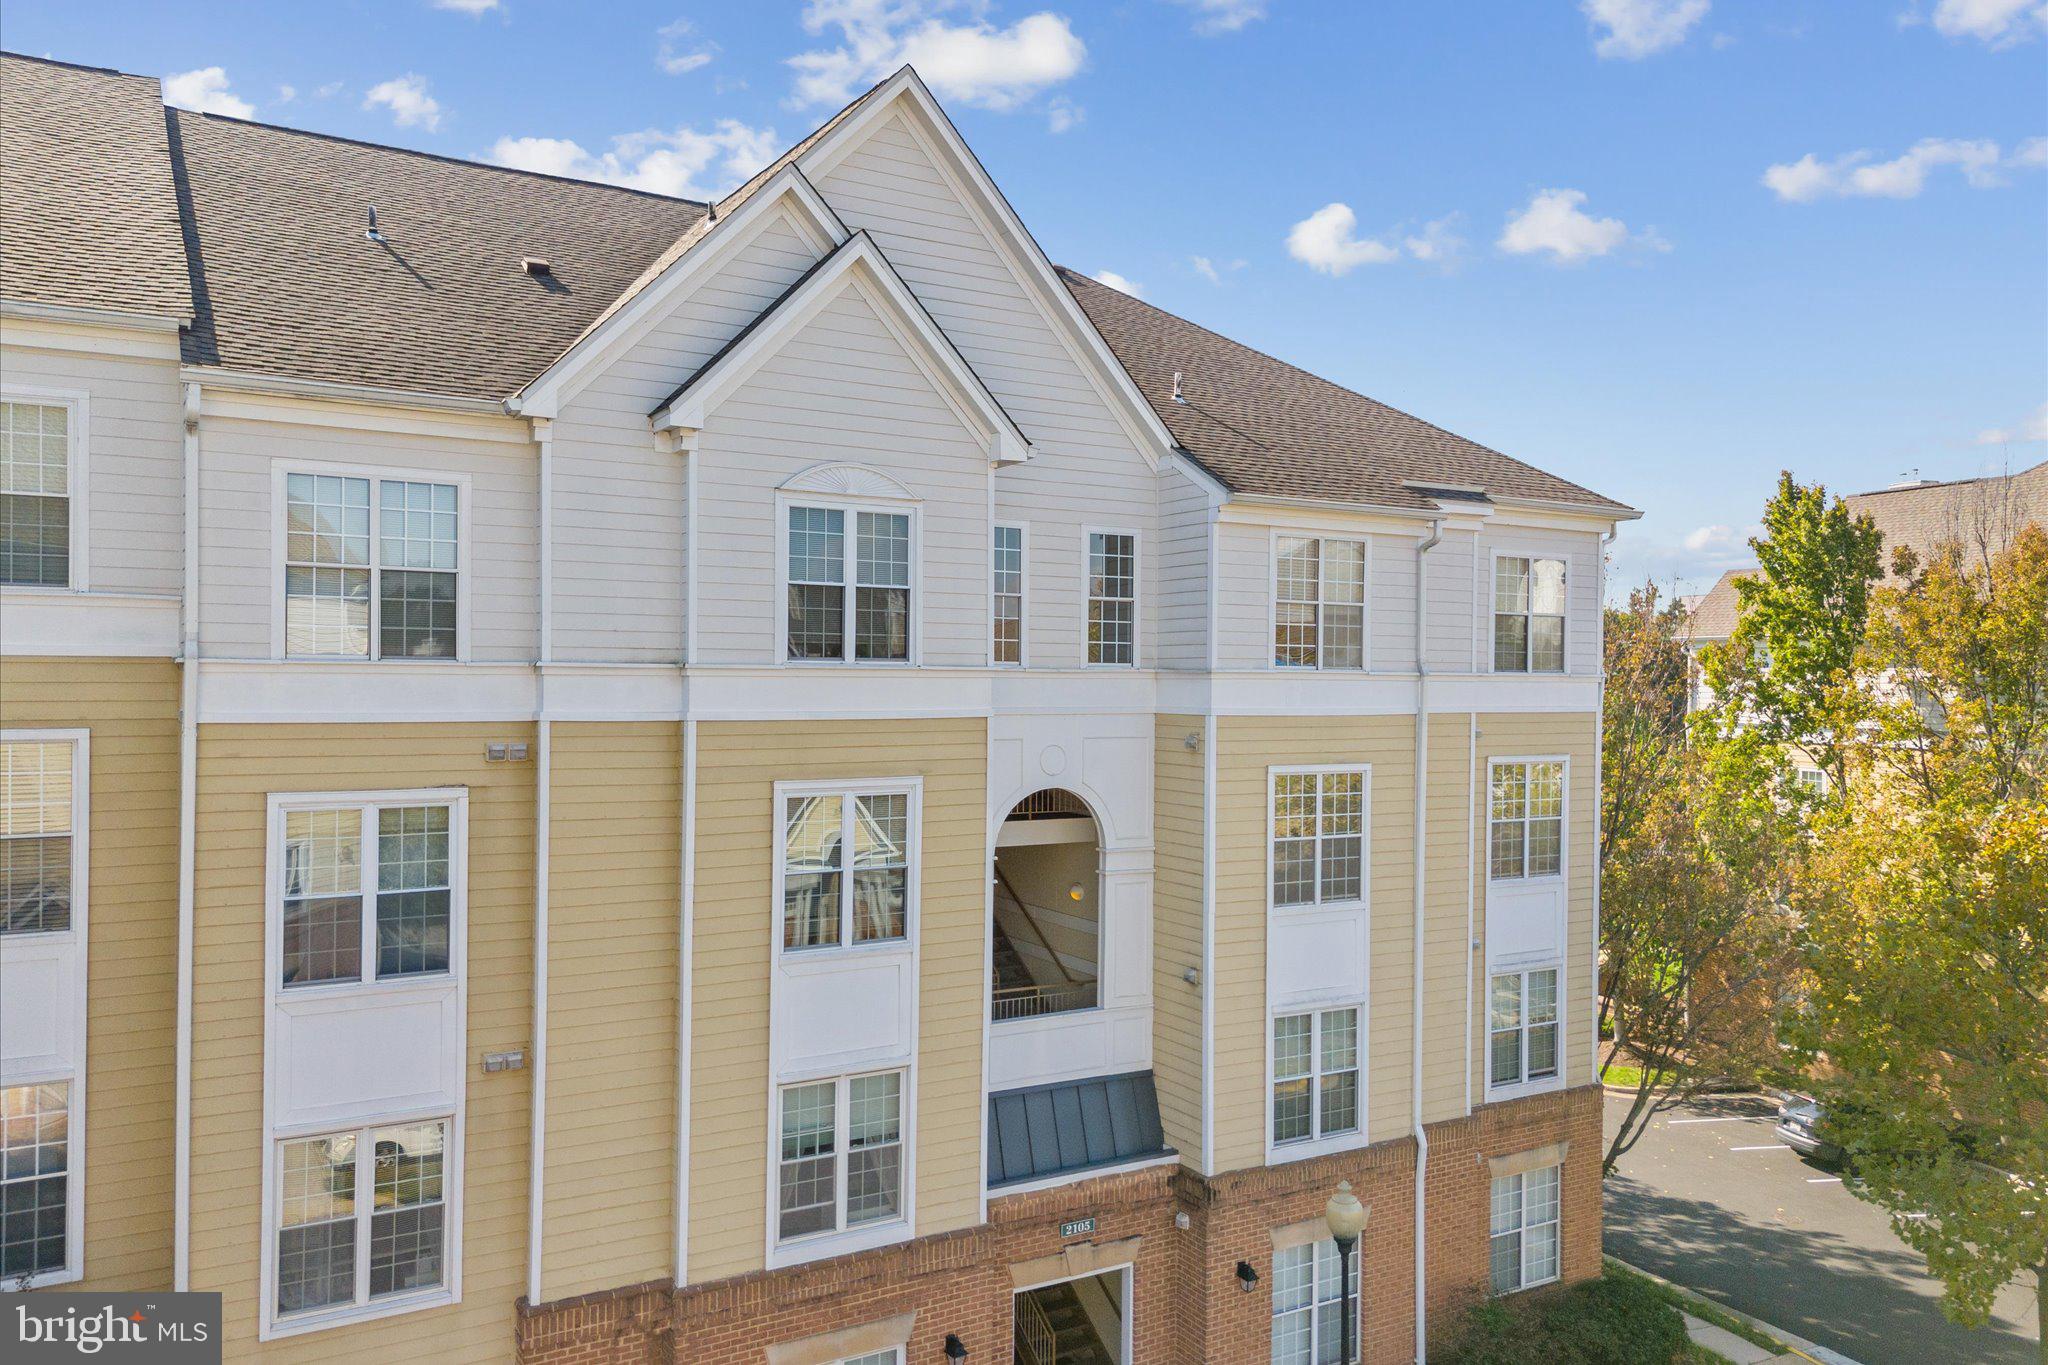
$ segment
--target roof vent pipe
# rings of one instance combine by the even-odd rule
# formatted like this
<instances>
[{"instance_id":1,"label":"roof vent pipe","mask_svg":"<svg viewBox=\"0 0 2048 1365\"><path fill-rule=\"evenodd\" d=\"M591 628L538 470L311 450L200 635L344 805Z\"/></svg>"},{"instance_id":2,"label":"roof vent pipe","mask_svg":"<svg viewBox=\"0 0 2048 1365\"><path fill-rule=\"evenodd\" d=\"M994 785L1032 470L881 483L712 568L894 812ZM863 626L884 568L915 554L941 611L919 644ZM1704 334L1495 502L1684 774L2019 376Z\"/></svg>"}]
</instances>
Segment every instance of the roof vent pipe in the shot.
<instances>
[{"instance_id":1,"label":"roof vent pipe","mask_svg":"<svg viewBox=\"0 0 2048 1365\"><path fill-rule=\"evenodd\" d=\"M1172 378L1172 388L1171 399L1177 404L1186 405L1187 401L1183 394L1182 379L1182 372L1174 371Z\"/></svg>"},{"instance_id":2,"label":"roof vent pipe","mask_svg":"<svg viewBox=\"0 0 2048 1365\"><path fill-rule=\"evenodd\" d=\"M364 234L367 240L380 245L385 243L386 239L379 229L376 211L373 204L368 209L368 226Z\"/></svg>"}]
</instances>

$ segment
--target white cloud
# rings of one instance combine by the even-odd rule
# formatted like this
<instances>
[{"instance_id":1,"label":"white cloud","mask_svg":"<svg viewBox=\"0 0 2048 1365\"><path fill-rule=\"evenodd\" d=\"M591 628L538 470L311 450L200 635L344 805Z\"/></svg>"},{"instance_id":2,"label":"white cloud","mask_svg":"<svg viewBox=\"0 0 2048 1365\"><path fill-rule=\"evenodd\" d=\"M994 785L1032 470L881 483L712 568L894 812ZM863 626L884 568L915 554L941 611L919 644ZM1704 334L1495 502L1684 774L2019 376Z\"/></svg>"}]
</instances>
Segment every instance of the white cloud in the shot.
<instances>
[{"instance_id":1,"label":"white cloud","mask_svg":"<svg viewBox=\"0 0 2048 1365\"><path fill-rule=\"evenodd\" d=\"M1339 277L1361 265L1390 263L1400 258L1399 250L1381 241L1356 236L1356 217L1349 205L1334 201L1294 225L1286 239L1289 255L1321 273Z\"/></svg>"},{"instance_id":2,"label":"white cloud","mask_svg":"<svg viewBox=\"0 0 2048 1365\"><path fill-rule=\"evenodd\" d=\"M277 87L276 98L277 103L289 103L295 100L297 96L297 91L295 87L289 84L282 84Z\"/></svg>"},{"instance_id":3,"label":"white cloud","mask_svg":"<svg viewBox=\"0 0 2048 1365\"><path fill-rule=\"evenodd\" d=\"M1580 8L1596 32L1595 51L1599 57L1638 60L1682 43L1692 28L1704 19L1710 8L1710 0L1581 0Z\"/></svg>"},{"instance_id":4,"label":"white cloud","mask_svg":"<svg viewBox=\"0 0 2048 1365\"><path fill-rule=\"evenodd\" d=\"M1734 540L1734 529L1727 525L1715 524L1698 527L1684 537L1683 543L1688 552L1701 553L1710 549L1730 546Z\"/></svg>"},{"instance_id":5,"label":"white cloud","mask_svg":"<svg viewBox=\"0 0 2048 1365\"><path fill-rule=\"evenodd\" d=\"M667 74L680 76L710 63L720 48L715 42L693 36L696 27L687 19L678 19L656 31L658 40L656 63Z\"/></svg>"},{"instance_id":6,"label":"white cloud","mask_svg":"<svg viewBox=\"0 0 2048 1365\"><path fill-rule=\"evenodd\" d=\"M572 140L541 137L501 137L487 153L490 161L519 169L626 186L676 197L706 199L721 195L745 181L777 154L781 144L773 129L751 127L734 120L722 120L709 132L681 126L669 132L647 130L615 137L611 151L596 156Z\"/></svg>"},{"instance_id":7,"label":"white cloud","mask_svg":"<svg viewBox=\"0 0 2048 1365\"><path fill-rule=\"evenodd\" d=\"M1194 32L1204 36L1210 36L1238 31L1253 22L1267 17L1267 0L1167 0L1167 2L1187 7L1195 12Z\"/></svg>"},{"instance_id":8,"label":"white cloud","mask_svg":"<svg viewBox=\"0 0 2048 1365\"><path fill-rule=\"evenodd\" d=\"M330 98L339 93L345 87L342 81L334 81L323 84L314 91L316 98L325 99Z\"/></svg>"},{"instance_id":9,"label":"white cloud","mask_svg":"<svg viewBox=\"0 0 2048 1365\"><path fill-rule=\"evenodd\" d=\"M1055 134L1067 132L1085 121L1086 111L1062 96L1049 101L1047 112L1050 131Z\"/></svg>"},{"instance_id":10,"label":"white cloud","mask_svg":"<svg viewBox=\"0 0 2048 1365\"><path fill-rule=\"evenodd\" d=\"M1135 298L1143 298L1143 290L1142 286L1113 271L1103 270L1095 273L1092 278L1099 283Z\"/></svg>"},{"instance_id":11,"label":"white cloud","mask_svg":"<svg viewBox=\"0 0 2048 1365\"><path fill-rule=\"evenodd\" d=\"M1925 138L1896 158L1880 162L1867 150L1854 151L1825 161L1810 153L1795 162L1770 165L1761 182L1786 202L1810 202L1825 197L1875 197L1905 199L1917 197L1924 189L1930 173L1942 167L1955 166L1970 187L1982 189L2005 185L2001 170L2048 166L2048 139L2031 139L2021 144L2010 157L2002 157L1997 143L1987 139Z\"/></svg>"},{"instance_id":12,"label":"white cloud","mask_svg":"<svg viewBox=\"0 0 2048 1365\"><path fill-rule=\"evenodd\" d=\"M1211 284L1221 284L1223 274L1243 270L1249 262L1241 258L1226 260L1219 260L1203 255L1190 256L1190 266L1201 276Z\"/></svg>"},{"instance_id":13,"label":"white cloud","mask_svg":"<svg viewBox=\"0 0 2048 1365\"><path fill-rule=\"evenodd\" d=\"M1610 254L1626 246L1653 251L1670 251L1670 244L1652 228L1633 235L1621 219L1592 217L1581 208L1588 196L1576 189L1546 189L1538 191L1522 210L1509 214L1496 246L1511 255L1547 253L1555 263L1572 264Z\"/></svg>"},{"instance_id":14,"label":"white cloud","mask_svg":"<svg viewBox=\"0 0 2048 1365\"><path fill-rule=\"evenodd\" d=\"M256 106L230 92L228 76L222 67L214 66L167 76L161 81L165 103L184 109L242 119L253 118Z\"/></svg>"},{"instance_id":15,"label":"white cloud","mask_svg":"<svg viewBox=\"0 0 2048 1365\"><path fill-rule=\"evenodd\" d=\"M1975 38L1995 46L2005 46L2022 41L2048 27L2048 5L2038 0L1940 0L1932 14L1933 27L1945 36Z\"/></svg>"},{"instance_id":16,"label":"white cloud","mask_svg":"<svg viewBox=\"0 0 2048 1365\"><path fill-rule=\"evenodd\" d=\"M1455 267L1463 252L1465 241L1456 230L1462 219L1462 214L1455 213L1427 222L1418 230L1405 236L1402 243L1410 256L1419 261L1434 265L1447 271Z\"/></svg>"},{"instance_id":17,"label":"white cloud","mask_svg":"<svg viewBox=\"0 0 2048 1365\"><path fill-rule=\"evenodd\" d=\"M809 0L801 18L806 31L817 35L837 27L842 41L839 47L803 52L787 60L796 73L792 102L795 107L843 103L906 63L914 65L927 84L942 97L995 110L1011 110L1078 73L1086 57L1086 48L1065 17L1047 11L1028 16L1003 29L978 18L956 25L937 16L953 6L953 0Z\"/></svg>"},{"instance_id":18,"label":"white cloud","mask_svg":"<svg viewBox=\"0 0 2048 1365\"><path fill-rule=\"evenodd\" d=\"M1993 428L1981 432L1976 439L1977 445L2003 445L2034 442L2048 442L2048 403L2044 403L2014 429Z\"/></svg>"},{"instance_id":19,"label":"white cloud","mask_svg":"<svg viewBox=\"0 0 2048 1365\"><path fill-rule=\"evenodd\" d=\"M416 73L408 73L376 84L366 94L362 107L367 110L380 106L388 108L396 124L401 127L421 127L431 132L439 129L442 111L441 106L429 93L426 79Z\"/></svg>"},{"instance_id":20,"label":"white cloud","mask_svg":"<svg viewBox=\"0 0 2048 1365\"><path fill-rule=\"evenodd\" d=\"M438 9L463 13L476 18L498 7L499 0L432 0L433 6Z\"/></svg>"}]
</instances>

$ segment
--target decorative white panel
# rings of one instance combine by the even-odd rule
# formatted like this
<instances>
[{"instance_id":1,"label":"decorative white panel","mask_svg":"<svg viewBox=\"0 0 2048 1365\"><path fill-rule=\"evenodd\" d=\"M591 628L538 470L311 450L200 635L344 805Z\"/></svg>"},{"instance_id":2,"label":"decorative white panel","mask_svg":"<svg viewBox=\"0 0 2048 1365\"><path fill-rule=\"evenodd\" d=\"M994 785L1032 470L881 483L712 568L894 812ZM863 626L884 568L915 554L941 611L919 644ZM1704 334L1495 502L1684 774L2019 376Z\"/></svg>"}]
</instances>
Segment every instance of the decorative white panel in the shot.
<instances>
[{"instance_id":1,"label":"decorative white panel","mask_svg":"<svg viewBox=\"0 0 2048 1365\"><path fill-rule=\"evenodd\" d=\"M815 493L830 496L857 496L912 501L918 500L903 485L877 470L854 464L828 464L811 467L800 472L781 485L782 491Z\"/></svg>"},{"instance_id":2,"label":"decorative white panel","mask_svg":"<svg viewBox=\"0 0 2048 1365\"><path fill-rule=\"evenodd\" d=\"M1148 873L1106 875L1103 879L1100 976L1103 1003L1107 1006L1150 1006L1152 982L1151 915L1152 876Z\"/></svg>"},{"instance_id":3,"label":"decorative white panel","mask_svg":"<svg viewBox=\"0 0 2048 1365\"><path fill-rule=\"evenodd\" d=\"M1489 965L1496 968L1530 962L1555 961L1564 956L1566 925L1565 889L1561 879L1547 879L1536 883L1498 882L1489 884L1486 899L1486 942Z\"/></svg>"},{"instance_id":4,"label":"decorative white panel","mask_svg":"<svg viewBox=\"0 0 2048 1365\"><path fill-rule=\"evenodd\" d=\"M0 1072L11 1078L71 1073L79 1059L74 1031L79 1014L77 992L82 982L75 931L57 934L9 935L0 945Z\"/></svg>"},{"instance_id":5,"label":"decorative white panel","mask_svg":"<svg viewBox=\"0 0 2048 1365\"><path fill-rule=\"evenodd\" d=\"M371 993L280 1000L275 1009L272 1048L272 1123L278 1130L330 1122L358 1122L362 1115L432 1108L456 1109L463 1078L464 1032L457 988L452 981L431 990L386 989Z\"/></svg>"},{"instance_id":6,"label":"decorative white panel","mask_svg":"<svg viewBox=\"0 0 2048 1365\"><path fill-rule=\"evenodd\" d=\"M1354 1001L1367 994L1368 914L1363 908L1330 911L1279 909L1271 913L1269 924L1269 986L1274 1010L1320 1001Z\"/></svg>"},{"instance_id":7,"label":"decorative white panel","mask_svg":"<svg viewBox=\"0 0 2048 1365\"><path fill-rule=\"evenodd\" d=\"M778 1077L852 1070L910 1062L915 1050L915 957L908 951L848 951L784 955L773 994L774 1069Z\"/></svg>"},{"instance_id":8,"label":"decorative white panel","mask_svg":"<svg viewBox=\"0 0 2048 1365\"><path fill-rule=\"evenodd\" d=\"M1136 1008L1087 1010L995 1024L990 1030L988 1090L992 1093L1016 1088L1100 1075L1116 1075L1151 1067L1151 1024L1149 1007Z\"/></svg>"}]
</instances>

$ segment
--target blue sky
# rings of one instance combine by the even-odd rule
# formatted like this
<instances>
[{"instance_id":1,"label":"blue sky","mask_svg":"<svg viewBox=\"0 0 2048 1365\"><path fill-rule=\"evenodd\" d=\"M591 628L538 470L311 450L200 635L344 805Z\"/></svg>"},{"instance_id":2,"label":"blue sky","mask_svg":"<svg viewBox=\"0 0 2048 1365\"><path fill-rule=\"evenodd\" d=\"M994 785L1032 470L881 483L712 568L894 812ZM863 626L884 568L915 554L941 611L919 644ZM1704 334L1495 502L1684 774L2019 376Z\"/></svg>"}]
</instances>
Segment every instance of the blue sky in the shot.
<instances>
[{"instance_id":1,"label":"blue sky","mask_svg":"<svg viewBox=\"0 0 2048 1365\"><path fill-rule=\"evenodd\" d=\"M162 76L176 101L337 134L700 195L723 190L904 58L915 60L1051 257L1088 273L1110 272L1150 301L1645 510L1614 548L1619 583L1653 576L1694 589L1748 556L1744 541L1781 467L1843 491L2026 466L2048 457L2048 11L2045 0L1542 0L1429 4L1292 0L814 0L810 3L574 4L526 0L356 0L312 6L9 2L4 43L13 50Z\"/></svg>"}]
</instances>

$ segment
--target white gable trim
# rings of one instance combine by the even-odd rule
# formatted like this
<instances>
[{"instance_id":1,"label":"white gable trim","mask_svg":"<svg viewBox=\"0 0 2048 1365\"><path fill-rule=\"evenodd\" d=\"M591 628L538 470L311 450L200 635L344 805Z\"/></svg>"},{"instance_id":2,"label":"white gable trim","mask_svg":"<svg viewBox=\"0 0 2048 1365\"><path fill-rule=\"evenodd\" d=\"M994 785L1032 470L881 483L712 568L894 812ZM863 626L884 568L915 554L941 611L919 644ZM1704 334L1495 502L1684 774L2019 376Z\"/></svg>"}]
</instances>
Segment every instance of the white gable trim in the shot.
<instances>
[{"instance_id":1,"label":"white gable trim","mask_svg":"<svg viewBox=\"0 0 2048 1365\"><path fill-rule=\"evenodd\" d=\"M682 448L689 448L710 414L831 303L850 289L860 295L969 429L983 436L991 460L1008 464L1028 459L1030 443L901 279L871 237L863 232L851 237L769 310L739 342L720 355L649 415L656 433L674 433Z\"/></svg>"},{"instance_id":2,"label":"white gable trim","mask_svg":"<svg viewBox=\"0 0 2048 1365\"><path fill-rule=\"evenodd\" d=\"M868 133L900 106L915 113L906 123L1016 277L1035 294L1048 323L1148 463L1154 467L1174 449L1176 443L1055 272L1054 267L915 71L906 66L869 96L860 107L801 154L797 163L821 179L865 141Z\"/></svg>"},{"instance_id":3,"label":"white gable trim","mask_svg":"<svg viewBox=\"0 0 2048 1365\"><path fill-rule=\"evenodd\" d=\"M821 258L847 240L851 232L801 171L792 164L779 171L724 218L712 224L697 241L621 307L563 353L544 372L505 403L506 411L529 418L552 418L584 386L644 338L700 280L711 276L777 221L778 209Z\"/></svg>"}]
</instances>

